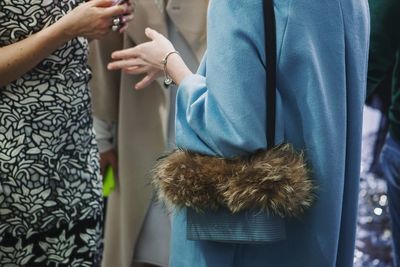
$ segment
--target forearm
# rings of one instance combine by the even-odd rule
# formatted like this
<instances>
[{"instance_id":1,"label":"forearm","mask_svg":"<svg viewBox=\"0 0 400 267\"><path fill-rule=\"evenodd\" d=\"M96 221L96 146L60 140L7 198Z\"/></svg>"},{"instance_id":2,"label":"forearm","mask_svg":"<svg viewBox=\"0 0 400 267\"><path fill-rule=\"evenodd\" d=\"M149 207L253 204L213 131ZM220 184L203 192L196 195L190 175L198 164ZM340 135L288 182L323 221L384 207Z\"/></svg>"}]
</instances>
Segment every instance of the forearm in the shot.
<instances>
[{"instance_id":1,"label":"forearm","mask_svg":"<svg viewBox=\"0 0 400 267\"><path fill-rule=\"evenodd\" d=\"M17 79L35 67L39 63L72 37L65 32L63 19L54 24L30 36L25 39L10 45L2 47L0 47L0 86L3 86Z\"/></svg>"}]
</instances>

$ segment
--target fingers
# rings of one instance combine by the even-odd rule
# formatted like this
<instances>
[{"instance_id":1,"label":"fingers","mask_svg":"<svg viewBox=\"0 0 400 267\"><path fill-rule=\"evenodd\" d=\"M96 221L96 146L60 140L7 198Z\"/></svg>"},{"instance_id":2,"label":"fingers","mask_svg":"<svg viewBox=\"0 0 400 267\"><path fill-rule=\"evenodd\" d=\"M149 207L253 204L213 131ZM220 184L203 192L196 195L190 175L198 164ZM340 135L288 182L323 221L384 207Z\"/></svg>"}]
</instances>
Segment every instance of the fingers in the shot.
<instances>
[{"instance_id":1,"label":"fingers","mask_svg":"<svg viewBox=\"0 0 400 267\"><path fill-rule=\"evenodd\" d=\"M132 7L133 11L135 10L135 6L136 2L128 1L127 0L126 4L131 7Z\"/></svg>"},{"instance_id":2,"label":"fingers","mask_svg":"<svg viewBox=\"0 0 400 267\"><path fill-rule=\"evenodd\" d=\"M128 24L124 24L118 31L119 33L123 33L128 27Z\"/></svg>"},{"instance_id":3,"label":"fingers","mask_svg":"<svg viewBox=\"0 0 400 267\"><path fill-rule=\"evenodd\" d=\"M133 14L129 14L131 15L126 15L122 17L122 22L126 24L133 20L134 16Z\"/></svg>"},{"instance_id":4,"label":"fingers","mask_svg":"<svg viewBox=\"0 0 400 267\"><path fill-rule=\"evenodd\" d=\"M137 90L140 90L145 88L151 84L158 76L158 72L151 72L146 76L139 82L133 87Z\"/></svg>"},{"instance_id":5,"label":"fingers","mask_svg":"<svg viewBox=\"0 0 400 267\"><path fill-rule=\"evenodd\" d=\"M117 5L104 9L104 15L108 17L115 17L123 15L130 14L133 12L133 7L130 5L124 4L122 5ZM107 0L101 0L104 1L109 1Z\"/></svg>"},{"instance_id":6,"label":"fingers","mask_svg":"<svg viewBox=\"0 0 400 267\"><path fill-rule=\"evenodd\" d=\"M134 16L132 13L131 15L123 16L122 19L123 26L119 29L119 33L121 33L125 31L128 27L128 23L133 20Z\"/></svg>"},{"instance_id":7,"label":"fingers","mask_svg":"<svg viewBox=\"0 0 400 267\"><path fill-rule=\"evenodd\" d=\"M145 88L151 84L154 80L153 75L149 74L150 75L145 76L141 81L137 83L134 87L136 90L141 90Z\"/></svg>"},{"instance_id":8,"label":"fingers","mask_svg":"<svg viewBox=\"0 0 400 267\"><path fill-rule=\"evenodd\" d=\"M139 58L128 58L130 59L125 59L112 62L108 64L107 68L110 70L114 70L118 69L129 68L137 66L142 66L146 64L146 62Z\"/></svg>"},{"instance_id":9,"label":"fingers","mask_svg":"<svg viewBox=\"0 0 400 267\"><path fill-rule=\"evenodd\" d=\"M123 72L128 74L135 75L143 74L149 72L150 68L147 66L138 67L140 66L134 66L136 67L124 68L122 70Z\"/></svg>"},{"instance_id":10,"label":"fingers","mask_svg":"<svg viewBox=\"0 0 400 267\"><path fill-rule=\"evenodd\" d=\"M122 50L116 51L112 53L111 57L113 60L124 59L128 58L139 57L140 55L137 51L139 46L142 46L140 45L135 47Z\"/></svg>"},{"instance_id":11,"label":"fingers","mask_svg":"<svg viewBox=\"0 0 400 267\"><path fill-rule=\"evenodd\" d=\"M146 36L150 39L153 40L157 39L161 34L157 32L157 31L150 28L146 28L145 31Z\"/></svg>"},{"instance_id":12,"label":"fingers","mask_svg":"<svg viewBox=\"0 0 400 267\"><path fill-rule=\"evenodd\" d=\"M87 3L89 3L93 6L98 7L110 7L114 5L114 0L92 0Z\"/></svg>"}]
</instances>

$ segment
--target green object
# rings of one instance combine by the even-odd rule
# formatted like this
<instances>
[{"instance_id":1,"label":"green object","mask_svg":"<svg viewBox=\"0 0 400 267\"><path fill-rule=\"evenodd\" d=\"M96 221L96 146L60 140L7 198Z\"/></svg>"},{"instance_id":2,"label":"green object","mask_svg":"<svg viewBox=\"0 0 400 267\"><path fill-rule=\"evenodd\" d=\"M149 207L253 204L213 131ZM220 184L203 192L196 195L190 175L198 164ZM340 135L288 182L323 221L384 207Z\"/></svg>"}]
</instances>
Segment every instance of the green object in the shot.
<instances>
[{"instance_id":1,"label":"green object","mask_svg":"<svg viewBox=\"0 0 400 267\"><path fill-rule=\"evenodd\" d=\"M116 186L115 180L114 171L110 164L107 168L103 177L103 195L104 197L108 197L115 189L115 184Z\"/></svg>"},{"instance_id":2,"label":"green object","mask_svg":"<svg viewBox=\"0 0 400 267\"><path fill-rule=\"evenodd\" d=\"M391 90L391 103L388 116L390 132L392 136L396 141L400 142L400 33L398 25L400 25L400 1L396 0L369 0L371 19L371 32L370 47L367 91L369 96L371 94L388 79L392 85L387 85L387 90Z\"/></svg>"}]
</instances>

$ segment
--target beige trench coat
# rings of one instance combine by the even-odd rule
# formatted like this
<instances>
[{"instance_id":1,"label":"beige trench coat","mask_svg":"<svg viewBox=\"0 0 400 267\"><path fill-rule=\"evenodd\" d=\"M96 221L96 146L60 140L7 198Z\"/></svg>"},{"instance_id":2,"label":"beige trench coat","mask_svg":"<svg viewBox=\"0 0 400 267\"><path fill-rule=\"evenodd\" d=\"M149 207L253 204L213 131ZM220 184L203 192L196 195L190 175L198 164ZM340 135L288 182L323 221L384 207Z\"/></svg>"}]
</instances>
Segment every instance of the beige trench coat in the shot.
<instances>
[{"instance_id":1,"label":"beige trench coat","mask_svg":"<svg viewBox=\"0 0 400 267\"><path fill-rule=\"evenodd\" d=\"M89 63L92 67L93 77L91 84L93 101L94 115L99 118L110 123L117 122L117 144L119 163L119 180L116 190L109 196L105 232L105 241L103 267L131 267L132 260L136 242L144 219L151 200L152 193L149 185L148 174L156 159L163 151L165 147L170 98L167 90L155 82L147 89L139 91L132 90L134 84L141 78L117 72L111 72L106 69L112 51L130 47L148 40L144 33L145 27L152 27L167 36L166 12L198 58L202 56L205 50L206 13L208 1L204 0L169 0L165 9L165 0L136 0L135 19L129 26L127 32L122 35L113 33L102 40L92 42Z\"/></svg>"}]
</instances>

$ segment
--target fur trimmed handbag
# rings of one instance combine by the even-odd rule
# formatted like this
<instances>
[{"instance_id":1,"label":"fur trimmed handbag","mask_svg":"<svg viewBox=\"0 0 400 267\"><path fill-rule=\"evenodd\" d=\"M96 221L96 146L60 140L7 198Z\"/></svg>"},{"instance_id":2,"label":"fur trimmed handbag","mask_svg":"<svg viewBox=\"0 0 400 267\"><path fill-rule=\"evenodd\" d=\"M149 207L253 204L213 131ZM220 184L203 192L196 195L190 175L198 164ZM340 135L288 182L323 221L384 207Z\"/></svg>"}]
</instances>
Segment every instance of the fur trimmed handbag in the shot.
<instances>
[{"instance_id":1,"label":"fur trimmed handbag","mask_svg":"<svg viewBox=\"0 0 400 267\"><path fill-rule=\"evenodd\" d=\"M276 36L273 0L264 0L264 7L267 65L266 71L267 77L267 137L268 148L247 157L236 158L230 159L200 154L188 151L177 150L159 159L153 171L153 184L161 200L174 207L188 208L188 212L195 216L205 211L217 212L222 209L224 218L245 212L249 212L257 215L261 213L283 218L298 217L313 204L314 196L314 187L306 161L302 152L295 151L292 145L288 144L275 145L276 81ZM208 236L208 237L193 239L219 240L219 237ZM222 239L235 242L244 240L226 238L226 236ZM278 238L270 238L274 241L282 239L282 235ZM223 224L219 229L225 232Z\"/></svg>"},{"instance_id":2,"label":"fur trimmed handbag","mask_svg":"<svg viewBox=\"0 0 400 267\"><path fill-rule=\"evenodd\" d=\"M221 206L227 207L233 214L245 210L255 210L278 215L282 217L295 217L301 215L306 209L310 207L313 199L313 185L309 177L309 173L303 155L294 151L291 145L284 144L265 151L256 153L248 158L228 159L198 154L193 152L177 150L158 161L153 173L155 178L153 183L160 198L173 206L192 208L200 212L207 209L216 210Z\"/></svg>"}]
</instances>

